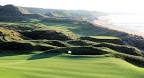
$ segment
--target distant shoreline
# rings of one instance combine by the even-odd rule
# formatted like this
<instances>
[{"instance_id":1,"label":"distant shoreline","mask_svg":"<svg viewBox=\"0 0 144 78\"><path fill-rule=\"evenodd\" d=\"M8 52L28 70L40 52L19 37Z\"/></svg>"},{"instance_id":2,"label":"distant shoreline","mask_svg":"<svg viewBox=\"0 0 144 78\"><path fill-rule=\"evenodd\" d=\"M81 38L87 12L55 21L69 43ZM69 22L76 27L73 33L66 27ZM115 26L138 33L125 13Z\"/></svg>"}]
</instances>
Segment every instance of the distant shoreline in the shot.
<instances>
[{"instance_id":1,"label":"distant shoreline","mask_svg":"<svg viewBox=\"0 0 144 78\"><path fill-rule=\"evenodd\" d=\"M108 28L109 29L116 30L121 32L125 32L126 33L140 36L144 37L144 31L143 33L141 32L134 32L124 28L119 28L119 26L115 25L114 25L106 20L96 20L92 21L93 26L94 25L98 25L102 27Z\"/></svg>"}]
</instances>

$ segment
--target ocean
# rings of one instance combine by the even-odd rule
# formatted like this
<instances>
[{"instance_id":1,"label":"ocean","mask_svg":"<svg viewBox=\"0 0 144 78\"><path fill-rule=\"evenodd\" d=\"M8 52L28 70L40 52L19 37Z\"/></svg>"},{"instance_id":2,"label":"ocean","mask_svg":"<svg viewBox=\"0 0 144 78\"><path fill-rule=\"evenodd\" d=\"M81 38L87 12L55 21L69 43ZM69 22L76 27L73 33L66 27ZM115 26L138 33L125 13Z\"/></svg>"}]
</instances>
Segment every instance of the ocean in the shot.
<instances>
[{"instance_id":1,"label":"ocean","mask_svg":"<svg viewBox=\"0 0 144 78\"><path fill-rule=\"evenodd\" d=\"M144 37L144 15L142 14L113 14L111 15L110 15L98 17L99 20L95 20L94 23L95 23L108 28L117 30L127 32L133 34L139 35Z\"/></svg>"}]
</instances>

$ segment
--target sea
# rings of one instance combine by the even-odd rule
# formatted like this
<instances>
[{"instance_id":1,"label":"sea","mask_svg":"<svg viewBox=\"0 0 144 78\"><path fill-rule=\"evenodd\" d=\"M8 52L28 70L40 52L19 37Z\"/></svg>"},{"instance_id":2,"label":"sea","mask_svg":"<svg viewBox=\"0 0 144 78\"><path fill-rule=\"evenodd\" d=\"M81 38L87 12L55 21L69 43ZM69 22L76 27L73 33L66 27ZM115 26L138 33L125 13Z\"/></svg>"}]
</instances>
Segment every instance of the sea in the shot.
<instances>
[{"instance_id":1,"label":"sea","mask_svg":"<svg viewBox=\"0 0 144 78\"><path fill-rule=\"evenodd\" d=\"M144 14L109 14L111 15L107 15L98 17L98 18L99 19L94 21L95 24L100 24L98 25L102 26L112 29L126 32L132 34L134 34L139 35L144 37Z\"/></svg>"}]
</instances>

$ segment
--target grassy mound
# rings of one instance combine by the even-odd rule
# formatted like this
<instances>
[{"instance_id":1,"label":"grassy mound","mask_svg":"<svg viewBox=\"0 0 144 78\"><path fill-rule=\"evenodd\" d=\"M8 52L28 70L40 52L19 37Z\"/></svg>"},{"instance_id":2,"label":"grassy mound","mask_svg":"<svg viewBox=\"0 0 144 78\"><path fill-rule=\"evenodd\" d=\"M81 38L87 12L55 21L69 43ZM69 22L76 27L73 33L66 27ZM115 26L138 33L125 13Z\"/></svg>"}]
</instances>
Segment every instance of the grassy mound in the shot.
<instances>
[{"instance_id":1,"label":"grassy mound","mask_svg":"<svg viewBox=\"0 0 144 78\"><path fill-rule=\"evenodd\" d=\"M58 48L56 46L45 44L37 44L34 46L34 50L38 50L43 51L53 49Z\"/></svg>"},{"instance_id":2,"label":"grassy mound","mask_svg":"<svg viewBox=\"0 0 144 78\"><path fill-rule=\"evenodd\" d=\"M104 37L105 38L101 37L102 38L98 37L99 38L95 37L82 37L79 39L83 40L87 40L97 42L105 42L117 44L124 44L121 39L117 38L113 38L107 37L108 38Z\"/></svg>"},{"instance_id":3,"label":"grassy mound","mask_svg":"<svg viewBox=\"0 0 144 78\"><path fill-rule=\"evenodd\" d=\"M51 45L59 47L70 47L70 45L62 41L56 40L27 40L35 43L42 43Z\"/></svg>"},{"instance_id":4,"label":"grassy mound","mask_svg":"<svg viewBox=\"0 0 144 78\"><path fill-rule=\"evenodd\" d=\"M34 31L39 31L40 30L39 34L41 32L45 32L43 31L47 32L48 35L48 32L52 32L52 34L57 34L55 35L56 37L58 33L58 35L63 35L71 39L76 39L79 37L71 31L66 28L62 26L60 27L54 26L50 26L43 24L39 22L35 22L31 21L33 22L24 22L16 23L18 22L13 23L9 22L0 22L0 27L1 27L14 30L20 32L22 35L25 31L27 34L29 30L29 34L30 33Z\"/></svg>"},{"instance_id":5,"label":"grassy mound","mask_svg":"<svg viewBox=\"0 0 144 78\"><path fill-rule=\"evenodd\" d=\"M47 26L37 22L32 22L34 21L30 22L0 22L0 27L1 27L14 30L19 32L26 31L38 30L42 29L40 30L48 29L48 27Z\"/></svg>"},{"instance_id":6,"label":"grassy mound","mask_svg":"<svg viewBox=\"0 0 144 78\"><path fill-rule=\"evenodd\" d=\"M95 44L99 44L98 43L86 40L70 40L66 42L69 44L75 46L90 46Z\"/></svg>"},{"instance_id":7,"label":"grassy mound","mask_svg":"<svg viewBox=\"0 0 144 78\"><path fill-rule=\"evenodd\" d=\"M41 39L54 40L63 40L61 41L65 40L69 40L73 39L73 37L65 35L64 33L53 30L34 30L32 31L28 31L22 32L23 35L29 38L34 39Z\"/></svg>"},{"instance_id":8,"label":"grassy mound","mask_svg":"<svg viewBox=\"0 0 144 78\"><path fill-rule=\"evenodd\" d=\"M144 67L144 57L142 56L136 56L122 53L114 52L113 51L113 56L119 58L120 58L128 62L140 67Z\"/></svg>"},{"instance_id":9,"label":"grassy mound","mask_svg":"<svg viewBox=\"0 0 144 78\"><path fill-rule=\"evenodd\" d=\"M109 48L106 48L102 50L105 51L110 54L109 57L113 57L122 59L130 63L140 67L144 67L144 59L143 55L139 56L132 55L128 54L122 53L119 52Z\"/></svg>"},{"instance_id":10,"label":"grassy mound","mask_svg":"<svg viewBox=\"0 0 144 78\"><path fill-rule=\"evenodd\" d=\"M3 41L8 41L19 40L23 40L22 37L18 32L4 28L0 27L0 42Z\"/></svg>"},{"instance_id":11,"label":"grassy mound","mask_svg":"<svg viewBox=\"0 0 144 78\"><path fill-rule=\"evenodd\" d=\"M47 50L56 48L58 47L46 44L38 44L31 42L27 42L29 41L25 42L27 41L10 41L6 42L0 42L0 50L6 50L19 51L25 51L38 50Z\"/></svg>"},{"instance_id":12,"label":"grassy mound","mask_svg":"<svg viewBox=\"0 0 144 78\"><path fill-rule=\"evenodd\" d=\"M111 49L115 50L119 52L128 54L132 55L141 56L143 55L141 51L140 50L136 48L131 46L121 45L109 43L102 43L94 45L94 47L107 47Z\"/></svg>"}]
</instances>

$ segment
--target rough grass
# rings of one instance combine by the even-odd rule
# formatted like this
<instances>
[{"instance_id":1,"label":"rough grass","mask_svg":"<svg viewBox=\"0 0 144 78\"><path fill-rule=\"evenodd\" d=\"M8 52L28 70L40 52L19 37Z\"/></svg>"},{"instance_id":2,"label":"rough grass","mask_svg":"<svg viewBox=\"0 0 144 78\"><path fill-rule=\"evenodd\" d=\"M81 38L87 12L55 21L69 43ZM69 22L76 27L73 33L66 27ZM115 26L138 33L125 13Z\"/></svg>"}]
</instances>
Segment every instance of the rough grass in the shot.
<instances>
[{"instance_id":1,"label":"rough grass","mask_svg":"<svg viewBox=\"0 0 144 78\"><path fill-rule=\"evenodd\" d=\"M7 42L0 42L0 50L5 50L3 51L7 50L18 51L25 51L38 50L47 50L57 48L57 46L49 45L50 44L39 43L35 43L28 41L9 41Z\"/></svg>"},{"instance_id":2,"label":"rough grass","mask_svg":"<svg viewBox=\"0 0 144 78\"><path fill-rule=\"evenodd\" d=\"M47 26L40 23L36 23L26 22L27 23L19 22L0 22L0 27L2 27L15 30L18 31L22 31L35 30L40 30L47 29Z\"/></svg>"},{"instance_id":3,"label":"rough grass","mask_svg":"<svg viewBox=\"0 0 144 78\"><path fill-rule=\"evenodd\" d=\"M101 37L98 36L98 39L95 35L95 37L91 36L89 37L80 37L81 40L87 40L95 42L105 42L109 43L120 44L120 45L124 44L122 40L118 38L116 38L106 37L108 38L104 37L105 38Z\"/></svg>"},{"instance_id":4,"label":"rough grass","mask_svg":"<svg viewBox=\"0 0 144 78\"><path fill-rule=\"evenodd\" d=\"M72 32L81 36L87 36L91 35L96 36L97 35L96 32L97 28L96 30L95 27L86 22L85 23L83 22L84 23L80 22L73 22L69 23L65 22L55 22L47 21L45 22L41 22L44 23L46 25L47 25L48 28L57 29L63 30L67 30L67 32Z\"/></svg>"},{"instance_id":5,"label":"rough grass","mask_svg":"<svg viewBox=\"0 0 144 78\"><path fill-rule=\"evenodd\" d=\"M61 41L57 40L25 40L28 41L36 43L40 43L44 44L42 43L47 44L59 47L70 47L71 45L66 43L66 42Z\"/></svg>"},{"instance_id":6,"label":"rough grass","mask_svg":"<svg viewBox=\"0 0 144 78\"><path fill-rule=\"evenodd\" d=\"M50 21L46 21L44 22L40 22L46 25L47 25L47 27L52 28L56 29L55 28L59 29L60 28L64 30L68 30L75 33L76 34L77 34L81 36L103 36L101 35L110 36L119 36L117 37L121 36L119 37L127 35L126 33L120 32L106 28L104 28L100 26L96 25L96 26L89 23L85 21L81 22L76 21L78 22L64 22L66 21L60 22Z\"/></svg>"},{"instance_id":7,"label":"rough grass","mask_svg":"<svg viewBox=\"0 0 144 78\"><path fill-rule=\"evenodd\" d=\"M54 26L44 25L47 26L48 29L53 30L60 32L61 32L67 36L71 37L73 39L78 39L79 37L77 33L75 33L67 28L68 27L62 26Z\"/></svg>"},{"instance_id":8,"label":"rough grass","mask_svg":"<svg viewBox=\"0 0 144 78\"><path fill-rule=\"evenodd\" d=\"M36 22L32 23L34 22L28 22L24 23L20 22L22 23L18 22L12 22L14 23L8 22L0 22L0 27L2 27L10 29L21 32L27 31L40 30L52 30L58 32L60 32L67 36L73 38L71 39L75 39L79 38L76 34L64 27L58 26L59 27L55 26L48 26L38 22L34 23Z\"/></svg>"},{"instance_id":9,"label":"rough grass","mask_svg":"<svg viewBox=\"0 0 144 78\"><path fill-rule=\"evenodd\" d=\"M19 33L15 31L4 28L0 27L0 42L4 41L8 41L19 40L23 40L22 35Z\"/></svg>"},{"instance_id":10,"label":"rough grass","mask_svg":"<svg viewBox=\"0 0 144 78\"><path fill-rule=\"evenodd\" d=\"M137 56L125 54L123 53L115 53L114 56L122 59L130 63L140 67L144 67L144 57Z\"/></svg>"},{"instance_id":11,"label":"rough grass","mask_svg":"<svg viewBox=\"0 0 144 78\"><path fill-rule=\"evenodd\" d=\"M142 52L138 49L135 47L130 46L126 45L121 45L109 43L102 42L104 43L100 43L93 46L96 47L106 47L111 49L114 50L118 51L118 52L127 54L139 56L143 56Z\"/></svg>"},{"instance_id":12,"label":"rough grass","mask_svg":"<svg viewBox=\"0 0 144 78\"><path fill-rule=\"evenodd\" d=\"M34 55L19 55L15 56L10 56L0 57L0 74L1 78L140 78L144 77L144 69L142 68L136 67L120 59L111 57L100 57L94 58L75 56L63 55L59 55L42 59L32 60L26 60L29 58Z\"/></svg>"},{"instance_id":13,"label":"rough grass","mask_svg":"<svg viewBox=\"0 0 144 78\"><path fill-rule=\"evenodd\" d=\"M95 42L94 42L86 40L67 40L69 41L65 41L69 44L75 46L89 46L94 45L99 43Z\"/></svg>"},{"instance_id":14,"label":"rough grass","mask_svg":"<svg viewBox=\"0 0 144 78\"><path fill-rule=\"evenodd\" d=\"M50 30L46 29L48 30L40 30L26 31L20 33L25 36L26 37L27 37L31 39L37 39L35 40L41 39L54 40L63 40L61 41L68 40L77 39L75 34L70 33L72 34L66 34L61 31L59 31L51 29L52 30L48 29Z\"/></svg>"}]
</instances>

